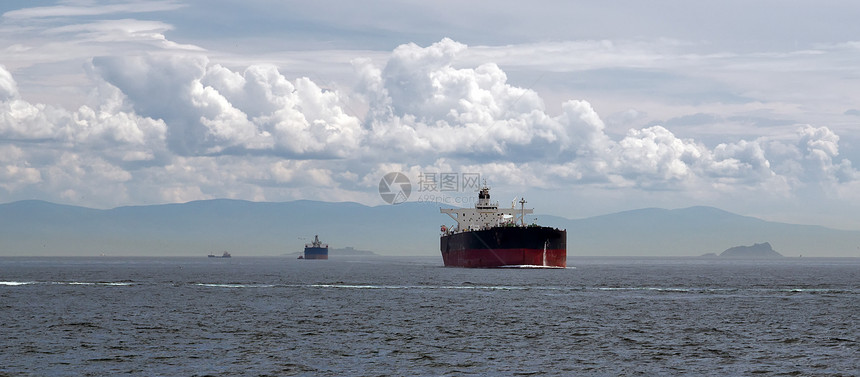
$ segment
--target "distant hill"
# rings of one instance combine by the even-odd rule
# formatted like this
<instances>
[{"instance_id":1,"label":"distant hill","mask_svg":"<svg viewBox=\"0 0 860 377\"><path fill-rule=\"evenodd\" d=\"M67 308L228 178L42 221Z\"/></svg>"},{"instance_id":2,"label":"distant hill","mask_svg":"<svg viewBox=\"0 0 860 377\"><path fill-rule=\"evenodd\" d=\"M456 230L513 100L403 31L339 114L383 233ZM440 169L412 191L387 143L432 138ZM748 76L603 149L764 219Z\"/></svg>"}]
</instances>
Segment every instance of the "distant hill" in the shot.
<instances>
[{"instance_id":1,"label":"distant hill","mask_svg":"<svg viewBox=\"0 0 860 377\"><path fill-rule=\"evenodd\" d=\"M334 249L348 245L360 250L372 250L391 255L430 255L437 251L439 219L438 207L417 203L371 207L349 202L340 203L305 201L274 203L218 199L175 204L121 207L107 210L100 210L35 201L23 201L0 205L0 255L139 255L143 256L186 255L200 255L227 250L235 257L246 255L277 255L302 251L305 244L317 235Z\"/></svg>"},{"instance_id":2,"label":"distant hill","mask_svg":"<svg viewBox=\"0 0 860 377\"><path fill-rule=\"evenodd\" d=\"M352 247L344 247L346 248L330 249L329 251L330 255L356 256L376 256L379 255L371 251L365 250L359 250Z\"/></svg>"},{"instance_id":3,"label":"distant hill","mask_svg":"<svg viewBox=\"0 0 860 377\"><path fill-rule=\"evenodd\" d=\"M768 242L758 243L749 246L737 246L727 249L720 254L720 257L733 257L756 258L763 258L784 257L780 253L776 252Z\"/></svg>"},{"instance_id":4,"label":"distant hill","mask_svg":"<svg viewBox=\"0 0 860 377\"><path fill-rule=\"evenodd\" d=\"M55 204L41 201L22 201L0 205L0 256L43 255L75 255L202 256L227 250L235 257L254 255L281 255L301 252L305 244L318 234L334 251L349 245L357 250L372 250L381 255L438 255L440 224L454 224L435 204L410 202L397 205L368 206L348 202L336 203L305 200L277 203L219 199L176 204L121 207L105 210ZM860 232L835 230L822 227L776 223L734 214L711 207L692 207L681 209L642 209L582 219L574 219L538 214L539 224L568 229L568 257L587 256L692 256L724 250L735 245L749 245L765 238L786 256L859 256Z\"/></svg>"}]
</instances>

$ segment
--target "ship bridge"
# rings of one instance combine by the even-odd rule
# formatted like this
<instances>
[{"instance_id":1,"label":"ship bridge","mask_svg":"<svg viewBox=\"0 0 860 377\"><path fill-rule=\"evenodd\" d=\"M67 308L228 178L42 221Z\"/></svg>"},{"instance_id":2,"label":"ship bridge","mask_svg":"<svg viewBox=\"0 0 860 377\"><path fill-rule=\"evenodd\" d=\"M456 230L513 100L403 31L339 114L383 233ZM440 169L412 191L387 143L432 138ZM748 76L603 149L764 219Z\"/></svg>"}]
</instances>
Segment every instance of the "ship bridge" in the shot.
<instances>
[{"instance_id":1,"label":"ship bridge","mask_svg":"<svg viewBox=\"0 0 860 377\"><path fill-rule=\"evenodd\" d=\"M448 215L457 222L457 227L451 231L461 231L478 230L498 226L514 226L519 222L521 226L524 226L524 218L526 214L533 214L533 209L523 208L526 202L523 198L519 202L522 208L516 209L512 203L511 209L498 209L498 202L490 202L489 186L484 185L480 190L478 194L478 201L474 208L458 208L450 209L440 208L440 212Z\"/></svg>"}]
</instances>

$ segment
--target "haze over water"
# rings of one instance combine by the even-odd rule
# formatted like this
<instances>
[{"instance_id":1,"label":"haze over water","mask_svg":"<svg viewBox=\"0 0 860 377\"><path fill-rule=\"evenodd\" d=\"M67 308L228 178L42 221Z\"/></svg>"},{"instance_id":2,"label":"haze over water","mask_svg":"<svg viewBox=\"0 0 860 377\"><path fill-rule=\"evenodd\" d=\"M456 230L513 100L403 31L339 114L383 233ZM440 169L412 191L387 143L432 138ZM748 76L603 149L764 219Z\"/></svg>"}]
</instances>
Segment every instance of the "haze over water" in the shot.
<instances>
[{"instance_id":1,"label":"haze over water","mask_svg":"<svg viewBox=\"0 0 860 377\"><path fill-rule=\"evenodd\" d=\"M334 257L327 261L305 261L288 258L248 258L234 255L233 259L182 258L0 258L0 317L3 323L0 375L262 376L267 375L681 375L853 375L859 370L858 314L860 305L860 259L787 258L760 260L697 258L570 258L568 270L441 268L441 257L347 259Z\"/></svg>"}]
</instances>

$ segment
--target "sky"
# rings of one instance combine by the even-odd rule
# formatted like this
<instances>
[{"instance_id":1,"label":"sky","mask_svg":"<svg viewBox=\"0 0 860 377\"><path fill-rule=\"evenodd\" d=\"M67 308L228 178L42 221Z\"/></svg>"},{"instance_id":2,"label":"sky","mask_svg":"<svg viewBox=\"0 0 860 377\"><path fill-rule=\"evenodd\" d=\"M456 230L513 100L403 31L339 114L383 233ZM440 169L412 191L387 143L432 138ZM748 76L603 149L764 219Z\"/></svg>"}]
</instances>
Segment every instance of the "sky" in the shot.
<instances>
[{"instance_id":1,"label":"sky","mask_svg":"<svg viewBox=\"0 0 860 377\"><path fill-rule=\"evenodd\" d=\"M229 1L10 1L0 2L0 203L31 199L96 208L183 202L219 198L280 202L303 199L385 205L379 183L387 173L400 172L410 179L410 201L469 200L475 192L461 183L464 177L480 176L503 206L521 196L539 213L578 218L649 207L674 208L709 206L768 220L860 230L860 112L860 3L853 1L623 1L603 2L563 1L433 1L302 2L261 0ZM442 190L442 175L459 180L455 190Z\"/></svg>"}]
</instances>

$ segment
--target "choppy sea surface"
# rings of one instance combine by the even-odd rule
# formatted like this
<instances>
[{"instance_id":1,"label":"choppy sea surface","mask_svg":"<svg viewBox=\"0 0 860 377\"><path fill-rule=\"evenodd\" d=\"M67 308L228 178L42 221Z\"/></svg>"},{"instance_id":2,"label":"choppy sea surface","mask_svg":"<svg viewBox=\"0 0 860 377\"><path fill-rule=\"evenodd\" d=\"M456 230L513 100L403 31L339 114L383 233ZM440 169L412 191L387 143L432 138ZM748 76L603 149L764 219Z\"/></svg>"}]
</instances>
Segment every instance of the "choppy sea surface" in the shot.
<instances>
[{"instance_id":1,"label":"choppy sea surface","mask_svg":"<svg viewBox=\"0 0 860 377\"><path fill-rule=\"evenodd\" d=\"M0 258L0 376L283 376L287 375L352 376L421 375L436 376L505 375L511 376L554 375L859 375L860 363L860 259L787 258L762 260L727 260L716 258L570 258L568 269L469 269L441 267L441 257L384 257L319 261L277 257L203 258Z\"/></svg>"}]
</instances>

